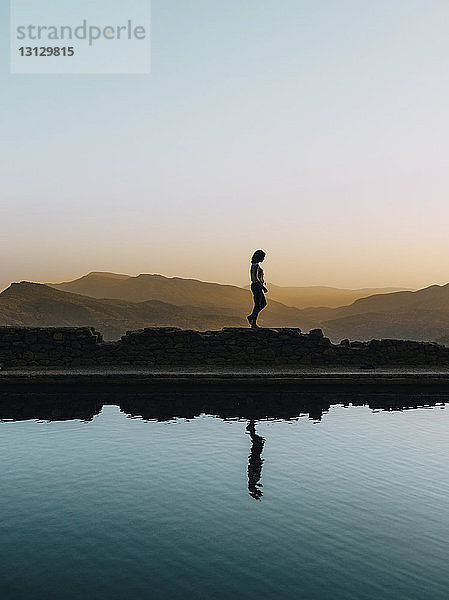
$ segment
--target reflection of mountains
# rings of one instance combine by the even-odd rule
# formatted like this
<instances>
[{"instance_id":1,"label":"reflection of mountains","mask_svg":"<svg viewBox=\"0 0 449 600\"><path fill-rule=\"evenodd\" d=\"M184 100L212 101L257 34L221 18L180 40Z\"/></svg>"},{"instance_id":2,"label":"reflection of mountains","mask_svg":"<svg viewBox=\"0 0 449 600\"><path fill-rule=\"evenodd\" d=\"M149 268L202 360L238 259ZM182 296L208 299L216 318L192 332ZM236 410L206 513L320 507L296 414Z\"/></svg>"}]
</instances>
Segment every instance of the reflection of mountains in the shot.
<instances>
[{"instance_id":1,"label":"reflection of mountains","mask_svg":"<svg viewBox=\"0 0 449 600\"><path fill-rule=\"evenodd\" d=\"M88 421L100 413L104 405L116 405L128 416L150 420L165 421L177 418L194 418L202 414L213 415L223 419L265 420L276 419L291 420L306 415L313 420L320 420L322 416L334 404L365 406L378 410L395 411L436 405L449 401L449 396L446 391L423 394L418 388L398 393L326 392L319 393L285 390L277 392L256 390L257 392L224 389L207 389L188 392L182 390L176 391L119 392L115 393L98 392L92 393L82 391L70 393L63 391L56 393L46 393L19 391L0 392L0 420L8 420L19 421L32 419L50 421L58 421L78 419Z\"/></svg>"}]
</instances>

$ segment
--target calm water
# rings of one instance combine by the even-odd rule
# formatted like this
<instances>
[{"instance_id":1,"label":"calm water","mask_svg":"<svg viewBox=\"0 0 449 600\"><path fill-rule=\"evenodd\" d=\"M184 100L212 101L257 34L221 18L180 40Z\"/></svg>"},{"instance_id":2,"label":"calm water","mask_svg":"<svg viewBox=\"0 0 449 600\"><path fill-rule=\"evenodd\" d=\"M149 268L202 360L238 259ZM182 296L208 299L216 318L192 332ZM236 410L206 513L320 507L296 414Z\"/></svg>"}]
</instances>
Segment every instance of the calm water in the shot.
<instances>
[{"instance_id":1,"label":"calm water","mask_svg":"<svg viewBox=\"0 0 449 600\"><path fill-rule=\"evenodd\" d=\"M190 419L176 418L165 421L149 421L127 415L117 406L96 404L88 422L72 419L72 412L55 408L50 421L31 420L0 422L1 469L0 522L1 549L0 592L3 600L99 599L222 599L389 600L446 600L448 596L449 524L449 411L441 406L393 412L371 409L366 406L331 406L319 422L306 416L289 420L231 420L203 415Z\"/></svg>"}]
</instances>

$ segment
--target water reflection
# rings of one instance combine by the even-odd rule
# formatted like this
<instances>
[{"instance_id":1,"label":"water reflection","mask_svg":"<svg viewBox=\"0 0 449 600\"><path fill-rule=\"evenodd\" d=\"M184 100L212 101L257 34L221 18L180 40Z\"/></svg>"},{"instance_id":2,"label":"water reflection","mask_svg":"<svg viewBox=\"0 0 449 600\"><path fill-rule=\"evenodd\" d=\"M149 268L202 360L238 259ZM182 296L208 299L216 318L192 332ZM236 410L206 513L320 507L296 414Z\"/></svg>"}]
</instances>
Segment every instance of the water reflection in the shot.
<instances>
[{"instance_id":1,"label":"water reflection","mask_svg":"<svg viewBox=\"0 0 449 600\"><path fill-rule=\"evenodd\" d=\"M249 456L248 469L248 489L250 496L257 500L261 500L263 493L260 488L264 486L260 482L262 471L263 460L261 456L263 449L265 440L266 439L256 434L255 424L255 420L250 420L245 430L249 433L252 442L251 451Z\"/></svg>"},{"instance_id":2,"label":"water reflection","mask_svg":"<svg viewBox=\"0 0 449 600\"><path fill-rule=\"evenodd\" d=\"M150 389L146 391L129 389L112 391L99 390L90 392L85 390L55 391L0 391L0 420L11 420L16 421L33 419L50 421L77 420L91 421L107 405L116 405L129 417L155 421L167 421L179 418L192 419L203 414L216 416L224 420L237 419L249 421L251 426L247 431L251 436L252 422L277 419L292 420L305 416L314 421L320 421L332 405L355 406L367 406L373 410L398 411L406 409L440 405L449 401L448 392L432 393L423 393L421 388L411 388L405 393L371 393L325 392L321 393L298 390L263 391L259 389L253 392L249 387L238 390L218 386L189 391L180 386L174 391Z\"/></svg>"},{"instance_id":3,"label":"water reflection","mask_svg":"<svg viewBox=\"0 0 449 600\"><path fill-rule=\"evenodd\" d=\"M47 419L61 423L0 423L2 578L0 586L4 600L65 600L133 598L240 600L331 600L448 600L449 476L446 451L449 446L449 414L438 409L398 413L371 414L369 408L326 410L331 404L362 404L376 410L391 411L446 402L447 396L419 395L419 389L402 395L283 392L230 393L222 389L186 393L180 386L169 395L151 389L116 393L114 387L93 393L78 388L58 393L4 393L0 385L0 417L7 419ZM204 413L221 416L159 423L153 420L195 416ZM66 419L95 420L87 425Z\"/></svg>"},{"instance_id":4,"label":"water reflection","mask_svg":"<svg viewBox=\"0 0 449 600\"><path fill-rule=\"evenodd\" d=\"M396 411L405 409L441 405L449 400L449 395L445 392L434 394L423 394L419 388L402 394L394 393L308 393L300 390L253 392L247 388L238 392L224 388L202 389L194 392L180 388L169 393L163 390L116 392L98 390L94 393L83 390L77 392L44 392L16 391L0 392L0 421L20 421L29 420L52 421L79 420L90 421L101 412L103 406L116 405L129 417L155 421L166 421L178 418L192 419L203 414L216 416L224 420L248 420L246 431L251 440L251 449L248 457L247 478L248 493L254 500L261 501L263 496L261 479L264 460L262 455L266 439L256 433L256 422L262 420L291 420L306 416L313 421L320 421L323 415L335 404L360 406L365 405L374 410Z\"/></svg>"},{"instance_id":5,"label":"water reflection","mask_svg":"<svg viewBox=\"0 0 449 600\"><path fill-rule=\"evenodd\" d=\"M92 421L95 416L100 414L104 403L94 395L80 394L64 394L18 393L11 392L7 394L0 394L0 421L14 421L37 420L50 422L72 420Z\"/></svg>"}]
</instances>

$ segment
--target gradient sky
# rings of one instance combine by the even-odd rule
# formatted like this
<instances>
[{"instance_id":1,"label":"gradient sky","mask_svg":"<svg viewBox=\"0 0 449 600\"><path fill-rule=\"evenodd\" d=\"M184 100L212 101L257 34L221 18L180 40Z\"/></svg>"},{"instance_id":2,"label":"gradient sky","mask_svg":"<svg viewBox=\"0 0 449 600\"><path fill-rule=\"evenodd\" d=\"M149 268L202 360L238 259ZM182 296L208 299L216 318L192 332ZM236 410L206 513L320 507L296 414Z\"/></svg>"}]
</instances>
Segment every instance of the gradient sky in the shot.
<instances>
[{"instance_id":1,"label":"gradient sky","mask_svg":"<svg viewBox=\"0 0 449 600\"><path fill-rule=\"evenodd\" d=\"M247 280L249 254L259 246L267 251L266 279L282 285L397 286L417 287L449 281L449 120L449 2L445 0L188 0L154 0L152 7L152 75L9 75L9 16L7 2L1 3L0 144L1 151L0 242L0 287L19 280L54 281L71 279L93 270L174 275L241 284Z\"/></svg>"}]
</instances>

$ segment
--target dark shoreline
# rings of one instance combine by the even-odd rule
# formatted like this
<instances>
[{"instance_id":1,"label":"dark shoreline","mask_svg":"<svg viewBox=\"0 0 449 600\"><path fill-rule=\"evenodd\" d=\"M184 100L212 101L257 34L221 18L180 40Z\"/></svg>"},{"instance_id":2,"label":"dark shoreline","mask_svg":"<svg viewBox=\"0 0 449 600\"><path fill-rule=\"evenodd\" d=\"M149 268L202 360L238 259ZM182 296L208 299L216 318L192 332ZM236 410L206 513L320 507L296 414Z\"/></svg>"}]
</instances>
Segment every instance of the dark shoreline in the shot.
<instances>
[{"instance_id":1,"label":"dark shoreline","mask_svg":"<svg viewBox=\"0 0 449 600\"><path fill-rule=\"evenodd\" d=\"M93 389L103 388L112 391L118 388L128 388L147 390L157 388L174 389L179 387L188 388L220 387L250 389L294 389L299 391L316 390L331 391L336 388L346 390L371 388L378 391L382 389L423 388L438 388L449 391L449 370L411 369L376 369L362 370L338 369L282 370L278 369L262 370L258 369L234 370L219 369L209 370L183 369L160 370L139 369L98 369L62 370L64 369L12 370L0 371L0 391L11 387L36 388L68 388L72 387Z\"/></svg>"},{"instance_id":2,"label":"dark shoreline","mask_svg":"<svg viewBox=\"0 0 449 600\"><path fill-rule=\"evenodd\" d=\"M409 370L356 371L292 370L196 371L183 369L166 371L97 370L70 370L0 371L0 421L35 420L54 421L76 419L90 421L107 405L117 405L128 417L162 421L184 418L191 419L206 413L224 419L296 419L304 415L317 422L334 405L367 406L373 410L396 411L442 405L449 401L449 371Z\"/></svg>"}]
</instances>

